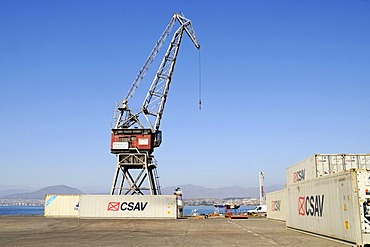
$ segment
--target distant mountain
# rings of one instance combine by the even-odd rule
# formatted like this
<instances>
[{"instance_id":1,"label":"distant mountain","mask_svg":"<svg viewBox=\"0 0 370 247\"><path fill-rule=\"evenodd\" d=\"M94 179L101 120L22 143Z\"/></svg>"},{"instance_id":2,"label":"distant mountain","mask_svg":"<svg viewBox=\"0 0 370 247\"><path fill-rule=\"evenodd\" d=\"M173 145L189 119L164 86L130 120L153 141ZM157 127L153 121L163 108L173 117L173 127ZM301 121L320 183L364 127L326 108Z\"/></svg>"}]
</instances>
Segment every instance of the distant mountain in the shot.
<instances>
[{"instance_id":1,"label":"distant mountain","mask_svg":"<svg viewBox=\"0 0 370 247\"><path fill-rule=\"evenodd\" d=\"M232 186L217 188L209 188L201 186L188 184L184 185L180 185L162 188L162 194L173 194L174 190L179 186L183 192L183 196L185 199L189 199L212 198L216 199L231 198L243 198L248 197L255 198L259 198L259 187L253 187L245 188L238 186ZM0 198L7 199L44 199L45 194L84 194L79 189L63 185L57 185L55 186L51 186L32 192L21 190L8 190L0 191ZM285 187L282 185L272 185L265 188L265 192L269 192L283 189ZM110 194L107 192L103 193L98 194ZM96 194L91 191L90 194Z\"/></svg>"},{"instance_id":2,"label":"distant mountain","mask_svg":"<svg viewBox=\"0 0 370 247\"><path fill-rule=\"evenodd\" d=\"M244 197L259 198L259 187L255 187L245 188L238 186L233 186L218 188L209 188L188 184L186 185L181 185L162 188L162 194L173 194L174 190L178 187L180 187L183 193L183 197L186 199L214 198L218 199L227 198L235 198ZM265 187L265 192L270 192L283 189L285 187L282 185L274 185Z\"/></svg>"},{"instance_id":3,"label":"distant mountain","mask_svg":"<svg viewBox=\"0 0 370 247\"><path fill-rule=\"evenodd\" d=\"M105 187L101 186L82 186L78 188L85 193L83 194L98 194L109 195L111 191L111 188L108 186Z\"/></svg>"},{"instance_id":4,"label":"distant mountain","mask_svg":"<svg viewBox=\"0 0 370 247\"><path fill-rule=\"evenodd\" d=\"M4 184L0 184L0 191L11 190L26 190L30 191L35 190L35 187L28 186L22 185L12 185Z\"/></svg>"},{"instance_id":5,"label":"distant mountain","mask_svg":"<svg viewBox=\"0 0 370 247\"><path fill-rule=\"evenodd\" d=\"M0 184L0 198L7 195L14 194L24 193L31 192L36 190L36 188L28 186L14 185Z\"/></svg>"},{"instance_id":6,"label":"distant mountain","mask_svg":"<svg viewBox=\"0 0 370 247\"><path fill-rule=\"evenodd\" d=\"M1 198L8 195L12 194L16 194L25 193L31 192L30 190L24 189L9 189L5 190L1 190L0 193L0 198Z\"/></svg>"},{"instance_id":7,"label":"distant mountain","mask_svg":"<svg viewBox=\"0 0 370 247\"><path fill-rule=\"evenodd\" d=\"M63 185L54 185L56 186L51 186L43 188L34 192L23 193L11 194L4 196L1 198L8 199L44 199L45 195L48 194L84 194L78 189Z\"/></svg>"}]
</instances>

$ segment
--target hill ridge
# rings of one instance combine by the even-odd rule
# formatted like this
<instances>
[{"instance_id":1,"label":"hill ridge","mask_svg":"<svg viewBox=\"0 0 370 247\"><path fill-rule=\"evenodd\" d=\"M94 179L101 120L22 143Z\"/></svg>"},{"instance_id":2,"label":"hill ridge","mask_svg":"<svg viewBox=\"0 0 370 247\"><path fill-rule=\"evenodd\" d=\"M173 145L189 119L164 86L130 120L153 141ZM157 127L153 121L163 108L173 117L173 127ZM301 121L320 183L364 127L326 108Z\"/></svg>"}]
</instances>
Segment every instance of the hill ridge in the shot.
<instances>
[{"instance_id":1,"label":"hill ridge","mask_svg":"<svg viewBox=\"0 0 370 247\"><path fill-rule=\"evenodd\" d=\"M79 189L71 187L64 185L55 185L51 186L48 186L33 192L19 193L6 195L1 198L3 199L44 199L45 195L48 194L83 194Z\"/></svg>"}]
</instances>

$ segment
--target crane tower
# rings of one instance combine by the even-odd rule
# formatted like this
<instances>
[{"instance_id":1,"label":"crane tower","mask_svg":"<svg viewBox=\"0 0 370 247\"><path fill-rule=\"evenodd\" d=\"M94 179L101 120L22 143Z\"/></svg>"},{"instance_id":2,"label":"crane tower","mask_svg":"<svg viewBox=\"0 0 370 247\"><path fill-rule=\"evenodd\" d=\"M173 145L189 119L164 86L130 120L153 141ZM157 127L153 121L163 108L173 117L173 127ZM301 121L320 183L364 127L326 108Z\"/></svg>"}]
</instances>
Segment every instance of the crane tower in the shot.
<instances>
[{"instance_id":1,"label":"crane tower","mask_svg":"<svg viewBox=\"0 0 370 247\"><path fill-rule=\"evenodd\" d=\"M183 34L186 33L198 50L200 46L190 20L185 17L182 13L174 13L169 23L162 34L139 72L127 94L121 104L116 105L115 114L115 124L111 131L111 153L116 155L117 160L117 164L112 184L111 195L118 194L131 195L135 194L140 195L145 194L156 195L161 194L156 162L153 154L154 148L159 147L162 141L162 133L160 129L160 125L177 57ZM181 26L176 30L144 100L140 110L134 112L129 106L129 101L135 93L150 66L171 32L177 21Z\"/></svg>"},{"instance_id":2,"label":"crane tower","mask_svg":"<svg viewBox=\"0 0 370 247\"><path fill-rule=\"evenodd\" d=\"M264 173L265 172L261 171L259 173L259 177L260 193L260 205L265 205L266 203L265 195L264 180Z\"/></svg>"}]
</instances>

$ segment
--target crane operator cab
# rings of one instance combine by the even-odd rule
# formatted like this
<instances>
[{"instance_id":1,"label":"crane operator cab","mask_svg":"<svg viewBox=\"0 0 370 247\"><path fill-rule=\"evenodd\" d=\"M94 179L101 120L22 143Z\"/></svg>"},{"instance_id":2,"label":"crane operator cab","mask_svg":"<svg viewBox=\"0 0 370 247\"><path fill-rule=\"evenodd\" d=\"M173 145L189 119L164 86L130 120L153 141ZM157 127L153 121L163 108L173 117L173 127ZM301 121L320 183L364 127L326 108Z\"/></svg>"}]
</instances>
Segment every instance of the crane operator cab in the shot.
<instances>
[{"instance_id":1,"label":"crane operator cab","mask_svg":"<svg viewBox=\"0 0 370 247\"><path fill-rule=\"evenodd\" d=\"M130 150L139 150L148 151L149 153L153 152L155 147L159 147L162 142L162 132L158 129L154 134L151 129L112 129L111 140L111 153L116 154L124 152L130 152Z\"/></svg>"}]
</instances>

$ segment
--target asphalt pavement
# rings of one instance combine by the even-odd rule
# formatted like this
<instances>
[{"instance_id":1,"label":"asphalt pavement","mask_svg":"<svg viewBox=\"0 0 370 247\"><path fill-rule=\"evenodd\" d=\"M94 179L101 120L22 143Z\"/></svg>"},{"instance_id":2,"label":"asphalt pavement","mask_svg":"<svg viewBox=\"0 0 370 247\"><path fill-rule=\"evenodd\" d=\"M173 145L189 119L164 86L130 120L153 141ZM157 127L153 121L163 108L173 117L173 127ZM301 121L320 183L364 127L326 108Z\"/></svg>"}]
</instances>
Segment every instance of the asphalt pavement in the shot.
<instances>
[{"instance_id":1,"label":"asphalt pavement","mask_svg":"<svg viewBox=\"0 0 370 247\"><path fill-rule=\"evenodd\" d=\"M284 222L273 221L265 218L239 219L232 220L225 218L211 218L207 219L197 218L191 218L174 220L122 219L71 219L45 218L38 216L2 216L0 220L0 246L194 246L320 246L349 246L342 243L318 237L287 229Z\"/></svg>"}]
</instances>

